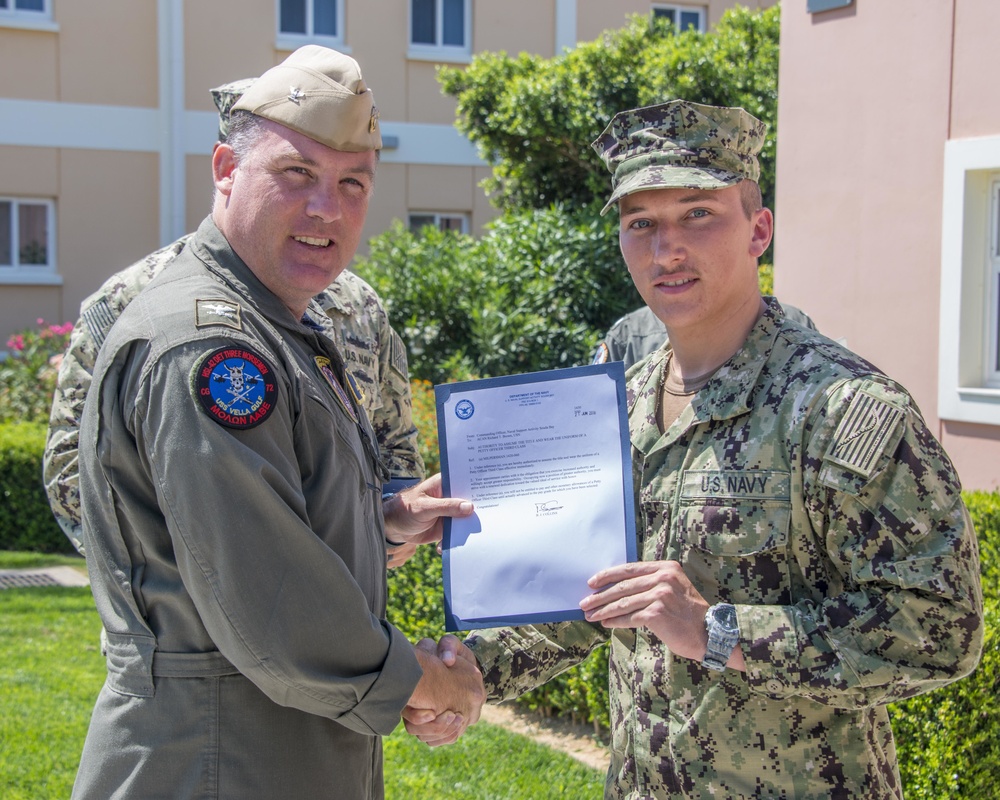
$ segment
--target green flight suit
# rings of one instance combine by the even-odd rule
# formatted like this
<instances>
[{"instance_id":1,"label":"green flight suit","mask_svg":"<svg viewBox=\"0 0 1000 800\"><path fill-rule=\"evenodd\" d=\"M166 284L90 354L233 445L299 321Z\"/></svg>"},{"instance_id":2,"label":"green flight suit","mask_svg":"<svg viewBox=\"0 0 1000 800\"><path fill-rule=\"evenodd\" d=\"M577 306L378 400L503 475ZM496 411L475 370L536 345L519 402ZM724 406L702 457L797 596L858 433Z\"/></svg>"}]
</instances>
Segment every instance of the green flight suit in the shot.
<instances>
[{"instance_id":1,"label":"green flight suit","mask_svg":"<svg viewBox=\"0 0 1000 800\"><path fill-rule=\"evenodd\" d=\"M301 322L247 269L209 218L174 262L128 305L101 347L81 425L80 471L84 540L93 593L107 634L108 677L94 707L73 798L382 798L381 736L392 731L421 674L410 644L385 618L386 586L380 467L370 426L345 377L340 354L331 339L331 321L314 302Z\"/></svg>"}]
</instances>

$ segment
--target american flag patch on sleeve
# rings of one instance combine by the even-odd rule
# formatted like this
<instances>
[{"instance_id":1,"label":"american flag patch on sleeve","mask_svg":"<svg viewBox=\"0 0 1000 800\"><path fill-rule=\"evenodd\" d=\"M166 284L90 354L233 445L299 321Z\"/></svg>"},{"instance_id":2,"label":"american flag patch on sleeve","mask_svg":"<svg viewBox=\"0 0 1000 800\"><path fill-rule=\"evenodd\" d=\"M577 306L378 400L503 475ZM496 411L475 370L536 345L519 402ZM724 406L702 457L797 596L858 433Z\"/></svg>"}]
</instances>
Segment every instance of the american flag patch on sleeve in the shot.
<instances>
[{"instance_id":1,"label":"american flag patch on sleeve","mask_svg":"<svg viewBox=\"0 0 1000 800\"><path fill-rule=\"evenodd\" d=\"M879 460L904 414L903 410L879 398L865 390L859 390L852 399L847 412L837 429L832 446L826 456L827 459L867 478L872 478Z\"/></svg>"}]
</instances>

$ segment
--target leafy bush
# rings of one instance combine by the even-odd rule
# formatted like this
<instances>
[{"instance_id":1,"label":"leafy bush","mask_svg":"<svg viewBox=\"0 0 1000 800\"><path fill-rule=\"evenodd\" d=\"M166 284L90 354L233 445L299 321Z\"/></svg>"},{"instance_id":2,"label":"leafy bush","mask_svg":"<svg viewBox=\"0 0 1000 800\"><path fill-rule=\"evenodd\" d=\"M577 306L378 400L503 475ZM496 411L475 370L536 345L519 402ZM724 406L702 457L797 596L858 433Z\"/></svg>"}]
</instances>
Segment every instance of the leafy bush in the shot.
<instances>
[{"instance_id":1,"label":"leafy bush","mask_svg":"<svg viewBox=\"0 0 1000 800\"><path fill-rule=\"evenodd\" d=\"M57 376L58 364L67 345L74 324L68 322L63 325L46 325L43 319L37 319L40 330L28 329L8 338L7 345L10 351L8 358L0 364L0 422L16 421L47 421L52 401Z\"/></svg>"},{"instance_id":2,"label":"leafy bush","mask_svg":"<svg viewBox=\"0 0 1000 800\"><path fill-rule=\"evenodd\" d=\"M44 423L0 423L0 549L46 552L72 552L72 545L62 533L51 512L42 483L42 459L47 429Z\"/></svg>"},{"instance_id":3,"label":"leafy bush","mask_svg":"<svg viewBox=\"0 0 1000 800\"><path fill-rule=\"evenodd\" d=\"M494 221L476 252L490 278L486 302L479 301L473 313L477 372L485 376L504 375L575 366L590 361L596 345L613 322L642 303L623 260L618 245L618 224L616 216L601 217L588 210L554 206L544 209L509 213Z\"/></svg>"},{"instance_id":4,"label":"leafy bush","mask_svg":"<svg viewBox=\"0 0 1000 800\"><path fill-rule=\"evenodd\" d=\"M439 447L437 430L435 394L432 386L428 381L416 379L411 381L412 408L414 424L419 432L418 443L418 449L423 459L427 476L432 475L440 471Z\"/></svg>"},{"instance_id":5,"label":"leafy bush","mask_svg":"<svg viewBox=\"0 0 1000 800\"><path fill-rule=\"evenodd\" d=\"M995 795L996 776L1000 765L1000 647L1000 493L971 492L964 495L979 537L986 620L986 635L981 663L969 677L933 692L890 706L903 786L908 800L977 800Z\"/></svg>"},{"instance_id":6,"label":"leafy bush","mask_svg":"<svg viewBox=\"0 0 1000 800\"><path fill-rule=\"evenodd\" d=\"M598 216L590 210L554 208L511 212L494 221L480 240L425 227L414 233L399 224L371 241L370 256L358 260L357 271L381 294L390 317L407 346L412 377L435 382L529 372L588 363L597 342L617 318L641 304L618 249L616 218Z\"/></svg>"},{"instance_id":7,"label":"leafy bush","mask_svg":"<svg viewBox=\"0 0 1000 800\"><path fill-rule=\"evenodd\" d=\"M357 270L376 290L382 298L393 325L407 346L411 377L439 383L472 363L468 352L472 346L472 311L483 291L483 277L475 260L470 257L477 245L472 237L427 226L414 235L398 221L388 231L369 240L370 254L357 260Z\"/></svg>"},{"instance_id":8,"label":"leafy bush","mask_svg":"<svg viewBox=\"0 0 1000 800\"><path fill-rule=\"evenodd\" d=\"M764 202L772 206L776 127L780 10L775 6L761 13L738 7L728 10L710 32L678 31L665 20L636 15L624 29L606 32L599 38L551 59L522 54L515 58L501 52L477 54L466 68L443 68L439 74L444 91L457 99L457 127L478 145L482 157L492 165L492 176L483 183L493 202L502 209L544 208L554 203L588 206L609 193L609 173L590 145L617 112L678 98L713 105L741 106L768 124L770 132L761 155Z\"/></svg>"}]
</instances>

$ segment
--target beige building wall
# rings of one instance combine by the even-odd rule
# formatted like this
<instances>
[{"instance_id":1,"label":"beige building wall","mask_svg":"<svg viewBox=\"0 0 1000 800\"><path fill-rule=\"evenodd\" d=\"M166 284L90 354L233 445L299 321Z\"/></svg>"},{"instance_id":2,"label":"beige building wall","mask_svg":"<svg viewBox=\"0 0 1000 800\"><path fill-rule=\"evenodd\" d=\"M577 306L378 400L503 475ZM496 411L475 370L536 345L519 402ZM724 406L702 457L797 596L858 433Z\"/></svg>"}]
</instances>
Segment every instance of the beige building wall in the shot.
<instances>
[{"instance_id":1,"label":"beige building wall","mask_svg":"<svg viewBox=\"0 0 1000 800\"><path fill-rule=\"evenodd\" d=\"M660 6L676 7L686 9L703 9L709 29L717 24L723 14L735 4L755 10L761 10L777 4L778 0L742 0L738 3L731 0L709 0L699 3L650 2L649 0L621 0L621 2L606 2L606 0L580 0L578 5L579 41L587 41L595 39L605 30L620 27L622 18L638 14L648 13L651 7Z\"/></svg>"},{"instance_id":2,"label":"beige building wall","mask_svg":"<svg viewBox=\"0 0 1000 800\"><path fill-rule=\"evenodd\" d=\"M955 205L944 201L947 181L946 150L956 140L1000 134L1000 108L985 98L996 97L995 77L988 68L1000 19L1000 5L993 0L884 0L853 3L845 9L809 14L804 3L783 7L778 128L775 264L775 293L808 312L826 335L838 338L907 387L953 459L967 488L1000 487L1000 426L951 418L948 380L950 355L941 345L957 335L958 318L941 305L951 283L946 270L943 235Z\"/></svg>"},{"instance_id":3,"label":"beige building wall","mask_svg":"<svg viewBox=\"0 0 1000 800\"><path fill-rule=\"evenodd\" d=\"M76 320L80 302L115 271L196 227L211 208L210 155L217 131L210 87L262 73L303 42L277 33L278 0L89 0L49 0L50 16L37 23L0 13L0 197L50 200L54 206L56 271L42 280L13 280L0 273L0 353L10 333L33 325L38 317L54 322ZM454 129L455 101L443 95L435 74L440 63L460 68L471 61L471 54L442 58L414 52L409 45L409 4L400 0L343 0L342 40L333 45L359 59L379 107L386 146L364 235L365 240L415 212L463 215L475 234L496 215L480 185L490 172L469 142ZM655 3L645 0L506 0L502 2L471 2L471 51L526 52L548 57L623 24L632 13L648 13ZM701 9L711 25L734 0L710 0L683 6ZM751 7L770 5L769 0L748 0Z\"/></svg>"}]
</instances>

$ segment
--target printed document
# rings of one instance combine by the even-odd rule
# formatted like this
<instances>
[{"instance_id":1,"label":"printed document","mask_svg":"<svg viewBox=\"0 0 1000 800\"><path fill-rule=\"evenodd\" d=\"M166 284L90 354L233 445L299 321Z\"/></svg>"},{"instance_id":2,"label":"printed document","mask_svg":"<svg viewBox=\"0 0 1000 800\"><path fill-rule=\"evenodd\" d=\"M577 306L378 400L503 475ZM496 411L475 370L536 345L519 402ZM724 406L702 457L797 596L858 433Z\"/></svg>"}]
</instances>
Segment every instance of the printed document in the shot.
<instances>
[{"instance_id":1,"label":"printed document","mask_svg":"<svg viewBox=\"0 0 1000 800\"><path fill-rule=\"evenodd\" d=\"M592 592L586 580L602 568L635 560L636 549L632 483L623 366L619 361L605 364L435 386L444 494L473 500L476 513L469 519L446 519L443 552L447 630L584 619L578 602Z\"/></svg>"}]
</instances>

